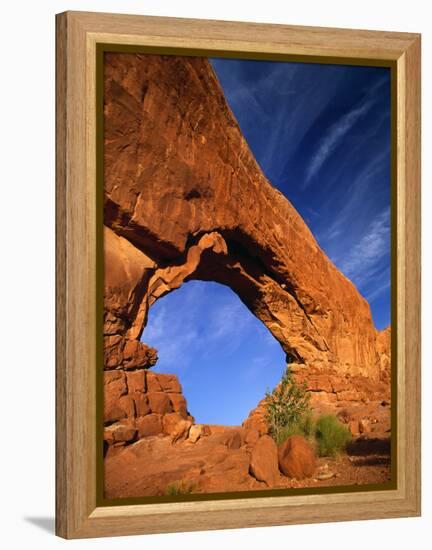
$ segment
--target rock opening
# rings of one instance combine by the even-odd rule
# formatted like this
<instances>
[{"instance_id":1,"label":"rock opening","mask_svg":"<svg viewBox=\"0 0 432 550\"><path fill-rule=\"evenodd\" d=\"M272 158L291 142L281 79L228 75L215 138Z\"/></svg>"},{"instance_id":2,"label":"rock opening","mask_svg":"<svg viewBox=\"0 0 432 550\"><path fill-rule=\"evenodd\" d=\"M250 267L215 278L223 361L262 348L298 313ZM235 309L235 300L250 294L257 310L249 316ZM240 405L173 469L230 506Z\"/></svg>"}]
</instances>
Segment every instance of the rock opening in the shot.
<instances>
[{"instance_id":1,"label":"rock opening","mask_svg":"<svg viewBox=\"0 0 432 550\"><path fill-rule=\"evenodd\" d=\"M271 389L277 385L286 367L286 356L281 347L268 330L245 306L228 287L214 282L190 281L156 302L149 311L147 323L142 336L143 341L158 350L158 363L152 368L152 372L177 375L190 411L197 423L212 424L239 425L246 419L250 412L262 398L267 388Z\"/></svg>"}]
</instances>

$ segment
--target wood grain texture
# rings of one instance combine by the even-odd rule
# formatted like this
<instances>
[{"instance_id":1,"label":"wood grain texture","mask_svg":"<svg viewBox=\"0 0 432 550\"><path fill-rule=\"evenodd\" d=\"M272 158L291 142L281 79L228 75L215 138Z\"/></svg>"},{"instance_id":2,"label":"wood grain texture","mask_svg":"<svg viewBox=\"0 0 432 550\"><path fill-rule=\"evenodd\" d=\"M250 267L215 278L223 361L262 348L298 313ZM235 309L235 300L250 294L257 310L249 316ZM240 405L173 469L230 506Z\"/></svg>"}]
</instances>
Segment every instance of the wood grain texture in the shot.
<instances>
[{"instance_id":1,"label":"wood grain texture","mask_svg":"<svg viewBox=\"0 0 432 550\"><path fill-rule=\"evenodd\" d=\"M257 526L419 515L420 511L420 36L415 34L302 27L74 12L57 15L57 167L57 245L56 462L56 531L59 536L71 538ZM96 44L100 42L231 51L289 54L294 56L333 57L396 63L397 111L397 156L398 346L397 365L398 387L398 486L397 490L338 494L329 494L128 506L97 507L96 502L96 326L96 131L95 94Z\"/></svg>"},{"instance_id":2,"label":"wood grain texture","mask_svg":"<svg viewBox=\"0 0 432 550\"><path fill-rule=\"evenodd\" d=\"M406 93L405 98L405 177L406 185L405 232L405 244L406 250L404 259L405 271L405 286L406 292L404 304L406 373L405 389L407 430L404 442L405 450L404 460L407 470L407 498L417 510L420 510L421 500L421 469L420 458L421 436L421 371L420 367L421 357L421 212L421 56L421 43L420 38L410 45L405 54Z\"/></svg>"},{"instance_id":3,"label":"wood grain texture","mask_svg":"<svg viewBox=\"0 0 432 550\"><path fill-rule=\"evenodd\" d=\"M57 258L57 293L60 297L56 325L60 338L57 343L57 393L56 420L57 476L56 529L58 534L64 537L70 537L72 533L78 533L95 506L95 459L96 429L94 397L95 391L95 301L96 291L95 268L95 182L88 177L87 169L90 156L87 150L87 98L86 36L81 27L72 17L57 16L58 77L57 82L57 152L59 161L57 167L57 229L57 241L60 252Z\"/></svg>"},{"instance_id":4,"label":"wood grain texture","mask_svg":"<svg viewBox=\"0 0 432 550\"><path fill-rule=\"evenodd\" d=\"M196 19L171 18L82 12L68 12L82 27L86 32L99 34L100 38L120 37L123 43L141 43L171 46L182 46L193 48L208 47L227 50L282 53L301 54L324 56L372 58L391 60L397 60L416 38L416 34L299 26L202 20Z\"/></svg>"},{"instance_id":5,"label":"wood grain texture","mask_svg":"<svg viewBox=\"0 0 432 550\"><path fill-rule=\"evenodd\" d=\"M65 436L67 429L65 412L67 383L66 378L66 334L67 330L66 313L66 257L67 253L66 234L66 169L67 165L66 144L67 111L66 98L67 81L66 64L66 19L62 17L56 19L56 35L57 39L56 50L56 532L62 535L67 532L64 528L67 516L67 492L68 486L66 469L68 448Z\"/></svg>"}]
</instances>

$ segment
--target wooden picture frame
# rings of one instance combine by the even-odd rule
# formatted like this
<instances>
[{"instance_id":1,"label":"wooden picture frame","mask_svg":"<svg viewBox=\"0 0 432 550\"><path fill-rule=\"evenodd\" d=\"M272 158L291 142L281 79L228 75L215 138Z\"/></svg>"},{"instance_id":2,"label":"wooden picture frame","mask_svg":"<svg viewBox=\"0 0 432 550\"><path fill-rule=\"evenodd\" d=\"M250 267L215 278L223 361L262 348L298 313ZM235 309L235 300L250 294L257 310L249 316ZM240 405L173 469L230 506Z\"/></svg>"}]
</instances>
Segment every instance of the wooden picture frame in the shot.
<instances>
[{"instance_id":1,"label":"wooden picture frame","mask_svg":"<svg viewBox=\"0 0 432 550\"><path fill-rule=\"evenodd\" d=\"M67 12L57 15L56 97L57 101L56 200L56 305L56 532L60 537L75 538L214 529L413 516L420 515L420 34L320 28L78 12ZM97 365L99 354L96 335L99 327L96 285L98 268L103 262L102 250L96 246L100 215L97 210L96 61L100 43L224 52L240 52L251 57L261 54L290 55L293 59L336 60L359 64L365 59L391 68L396 100L392 106L396 128L392 145L394 154L393 167L396 184L396 238L397 261L394 266L398 291L393 302L397 317L397 333L393 339L392 355L396 360L396 400L397 450L396 483L394 489L327 494L302 494L285 496L107 506L98 506L96 473L98 431L96 403L98 391Z\"/></svg>"}]
</instances>

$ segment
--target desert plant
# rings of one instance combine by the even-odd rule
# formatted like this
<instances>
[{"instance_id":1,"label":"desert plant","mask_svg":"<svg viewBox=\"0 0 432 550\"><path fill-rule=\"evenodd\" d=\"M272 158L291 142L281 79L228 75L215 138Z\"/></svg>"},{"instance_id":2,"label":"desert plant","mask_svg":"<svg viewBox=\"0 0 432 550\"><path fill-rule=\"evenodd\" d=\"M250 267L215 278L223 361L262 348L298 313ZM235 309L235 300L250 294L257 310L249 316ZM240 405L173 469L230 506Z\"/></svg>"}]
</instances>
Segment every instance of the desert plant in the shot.
<instances>
[{"instance_id":1,"label":"desert plant","mask_svg":"<svg viewBox=\"0 0 432 550\"><path fill-rule=\"evenodd\" d=\"M186 480L179 480L168 484L165 490L165 494L168 496L175 496L188 494L192 493L195 487L193 483Z\"/></svg>"},{"instance_id":2,"label":"desert plant","mask_svg":"<svg viewBox=\"0 0 432 550\"><path fill-rule=\"evenodd\" d=\"M315 436L317 445L317 449L319 456L328 456L333 457L345 450L346 447L351 440L351 434L348 428L338 420L336 416L331 414L323 414L317 419L315 429Z\"/></svg>"},{"instance_id":3,"label":"desert plant","mask_svg":"<svg viewBox=\"0 0 432 550\"><path fill-rule=\"evenodd\" d=\"M281 427L275 439L278 445L282 444L287 438L293 435L300 435L306 438L312 443L314 442L315 432L315 425L313 417L311 411L307 411L297 422L293 422L285 426Z\"/></svg>"},{"instance_id":4,"label":"desert plant","mask_svg":"<svg viewBox=\"0 0 432 550\"><path fill-rule=\"evenodd\" d=\"M294 379L288 368L287 368L278 386L271 392L267 390L265 399L266 407L266 421L268 422L270 434L278 444L291 435L290 430L301 430L307 428L306 423L309 427L309 420L305 419L310 416L310 411L309 406L310 396L307 392L305 384L298 384ZM302 422L307 422L305 423L302 428Z\"/></svg>"}]
</instances>

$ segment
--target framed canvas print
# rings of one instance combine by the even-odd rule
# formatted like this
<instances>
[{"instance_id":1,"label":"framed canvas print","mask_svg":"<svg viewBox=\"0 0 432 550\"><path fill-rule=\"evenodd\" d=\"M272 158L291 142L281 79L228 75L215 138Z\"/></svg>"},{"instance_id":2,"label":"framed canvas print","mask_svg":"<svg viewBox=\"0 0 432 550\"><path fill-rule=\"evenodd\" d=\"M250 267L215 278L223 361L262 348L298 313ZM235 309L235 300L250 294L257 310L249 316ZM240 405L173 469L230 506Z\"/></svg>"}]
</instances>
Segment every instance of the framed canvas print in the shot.
<instances>
[{"instance_id":1,"label":"framed canvas print","mask_svg":"<svg viewBox=\"0 0 432 550\"><path fill-rule=\"evenodd\" d=\"M412 34L72 12L57 15L57 534L71 538L419 515L420 503L420 36Z\"/></svg>"}]
</instances>

